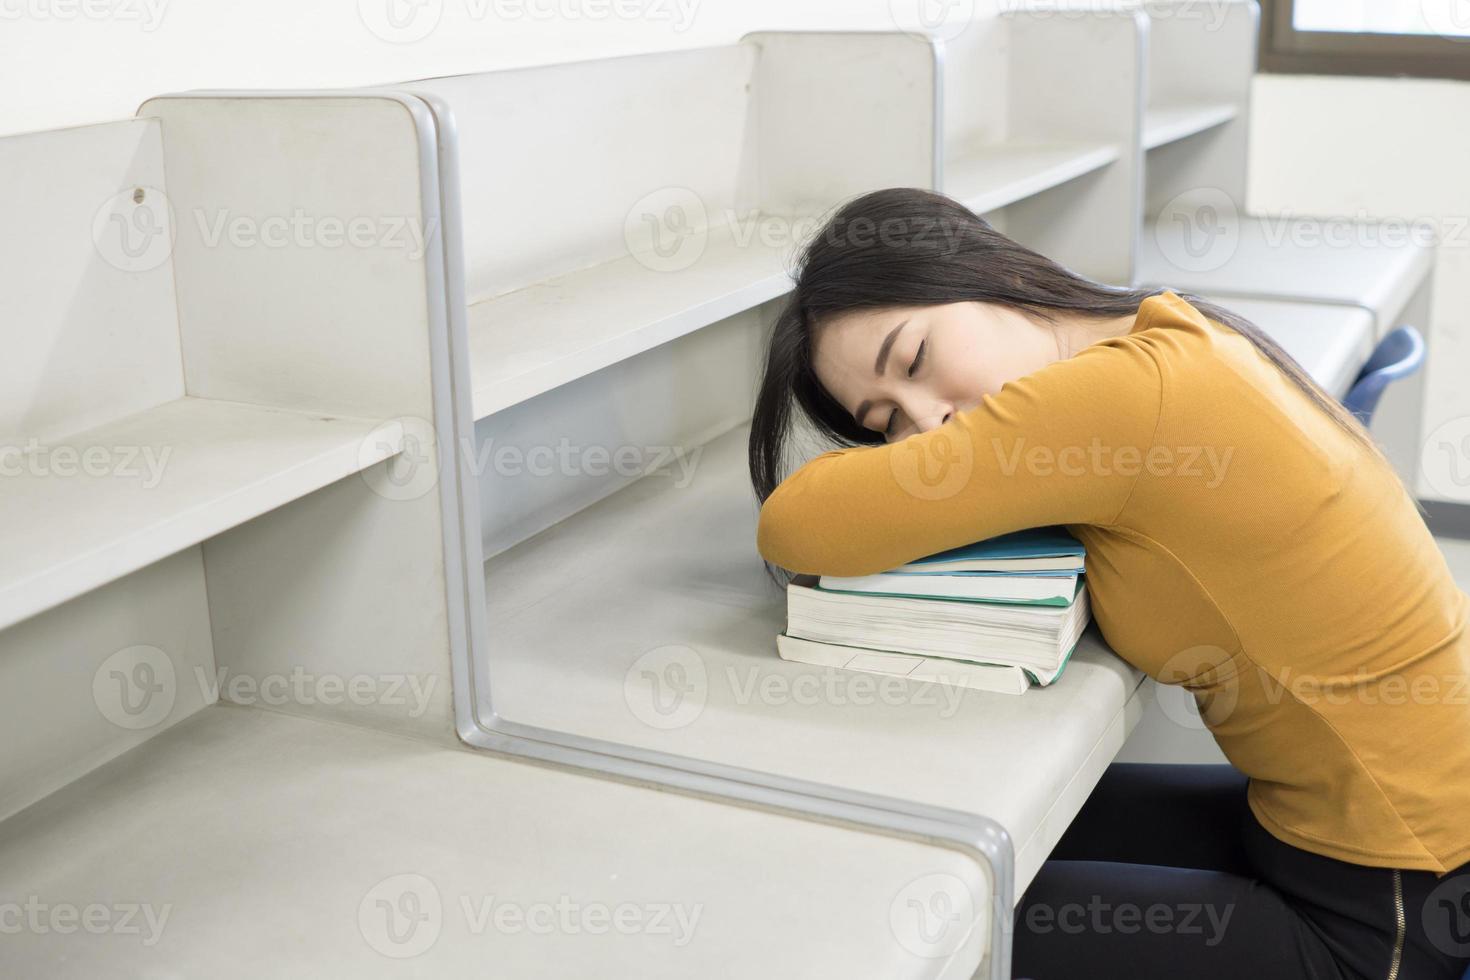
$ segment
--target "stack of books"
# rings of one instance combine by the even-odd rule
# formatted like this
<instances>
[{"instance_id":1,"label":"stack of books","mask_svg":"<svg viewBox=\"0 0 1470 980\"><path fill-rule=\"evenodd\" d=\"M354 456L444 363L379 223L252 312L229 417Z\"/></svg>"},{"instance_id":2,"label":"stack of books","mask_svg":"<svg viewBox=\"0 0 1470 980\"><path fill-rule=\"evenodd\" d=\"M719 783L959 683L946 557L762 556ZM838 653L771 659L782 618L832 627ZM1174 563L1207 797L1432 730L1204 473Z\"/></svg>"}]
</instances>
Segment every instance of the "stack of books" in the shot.
<instances>
[{"instance_id":1,"label":"stack of books","mask_svg":"<svg viewBox=\"0 0 1470 980\"><path fill-rule=\"evenodd\" d=\"M785 660L903 677L1019 695L1034 685L1048 686L1059 678L1091 616L1084 577L1084 547L1062 526L1025 529L931 555L882 573L857 577L799 575L788 584L787 627L777 638L778 653Z\"/></svg>"}]
</instances>

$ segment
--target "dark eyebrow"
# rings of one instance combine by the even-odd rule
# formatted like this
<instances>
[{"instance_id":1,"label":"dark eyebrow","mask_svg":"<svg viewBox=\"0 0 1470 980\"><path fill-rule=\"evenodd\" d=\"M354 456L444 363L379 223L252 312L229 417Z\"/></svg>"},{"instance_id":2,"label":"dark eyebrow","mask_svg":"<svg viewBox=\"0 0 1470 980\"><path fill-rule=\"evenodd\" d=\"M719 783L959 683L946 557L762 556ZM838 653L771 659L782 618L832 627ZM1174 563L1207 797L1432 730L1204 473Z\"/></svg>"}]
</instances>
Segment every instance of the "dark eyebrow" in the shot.
<instances>
[{"instance_id":1,"label":"dark eyebrow","mask_svg":"<svg viewBox=\"0 0 1470 980\"><path fill-rule=\"evenodd\" d=\"M904 319L888 333L880 346L875 362L874 370L875 376L881 377L884 372L888 356L898 334L907 323L908 319ZM863 426L863 420L871 407L871 400L864 400L858 407L852 416L859 426Z\"/></svg>"}]
</instances>

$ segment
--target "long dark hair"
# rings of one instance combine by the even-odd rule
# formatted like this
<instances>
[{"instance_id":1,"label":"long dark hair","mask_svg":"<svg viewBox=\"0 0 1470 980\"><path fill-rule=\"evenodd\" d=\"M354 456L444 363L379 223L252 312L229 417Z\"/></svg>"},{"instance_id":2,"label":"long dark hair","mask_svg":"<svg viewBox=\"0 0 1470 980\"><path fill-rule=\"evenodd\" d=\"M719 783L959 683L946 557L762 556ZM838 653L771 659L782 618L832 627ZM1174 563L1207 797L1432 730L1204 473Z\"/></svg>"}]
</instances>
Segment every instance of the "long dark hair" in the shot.
<instances>
[{"instance_id":1,"label":"long dark hair","mask_svg":"<svg viewBox=\"0 0 1470 980\"><path fill-rule=\"evenodd\" d=\"M748 446L749 470L757 500L762 504L784 478L795 403L815 431L840 446L883 444L884 435L862 426L819 384L812 365L812 332L827 319L854 310L978 301L999 305L1051 324L1061 312L1107 319L1137 312L1142 301L1167 290L1113 287L1086 279L993 229L990 224L948 196L918 188L896 187L867 193L841 205L807 243L791 276L795 284L764 346L764 372L753 411ZM1363 425L1331 395L1320 388L1291 356L1246 318L1188 292L1170 289L1205 316L1243 334L1313 402L1393 473L1393 469Z\"/></svg>"}]
</instances>

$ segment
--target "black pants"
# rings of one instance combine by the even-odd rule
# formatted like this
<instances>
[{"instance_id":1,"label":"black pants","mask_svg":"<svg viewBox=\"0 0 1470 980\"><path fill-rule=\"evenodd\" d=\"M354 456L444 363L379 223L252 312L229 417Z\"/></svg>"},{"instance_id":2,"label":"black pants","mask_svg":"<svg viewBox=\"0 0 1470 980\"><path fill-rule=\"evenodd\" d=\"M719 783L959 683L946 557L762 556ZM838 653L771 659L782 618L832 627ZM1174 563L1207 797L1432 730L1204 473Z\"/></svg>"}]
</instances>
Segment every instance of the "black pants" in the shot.
<instances>
[{"instance_id":1,"label":"black pants","mask_svg":"<svg viewBox=\"0 0 1470 980\"><path fill-rule=\"evenodd\" d=\"M1159 978L1198 980L1382 980L1460 980L1470 962L1470 862L1439 878L1432 872L1369 867L1336 860L1283 843L1263 828L1246 806L1246 777L1230 765L1112 764L1017 906L1014 923L1012 976L1034 980L1153 980Z\"/></svg>"}]
</instances>

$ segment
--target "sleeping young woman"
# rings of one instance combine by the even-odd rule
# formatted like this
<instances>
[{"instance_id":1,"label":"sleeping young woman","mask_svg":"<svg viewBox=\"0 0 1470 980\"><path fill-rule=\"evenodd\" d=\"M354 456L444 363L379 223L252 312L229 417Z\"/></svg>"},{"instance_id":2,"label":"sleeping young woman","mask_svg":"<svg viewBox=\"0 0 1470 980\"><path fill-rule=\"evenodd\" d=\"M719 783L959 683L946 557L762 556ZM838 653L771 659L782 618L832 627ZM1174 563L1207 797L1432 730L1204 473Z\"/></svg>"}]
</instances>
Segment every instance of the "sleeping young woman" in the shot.
<instances>
[{"instance_id":1,"label":"sleeping young woman","mask_svg":"<svg viewBox=\"0 0 1470 980\"><path fill-rule=\"evenodd\" d=\"M1014 975L1041 980L1088 978L1461 978L1470 959L1470 600L1457 586L1412 497L1359 422L1250 322L1185 292L1112 288L1085 279L1006 237L947 196L899 187L858 197L836 211L803 251L792 292L770 336L749 442L750 473L761 508L756 545L765 560L790 572L855 576L889 569L919 557L1017 529L1061 523L1084 544L1093 616L1113 651L1152 677L1189 687L1230 766L1112 765L1015 909ZM838 445L782 477L794 411Z\"/></svg>"}]
</instances>

